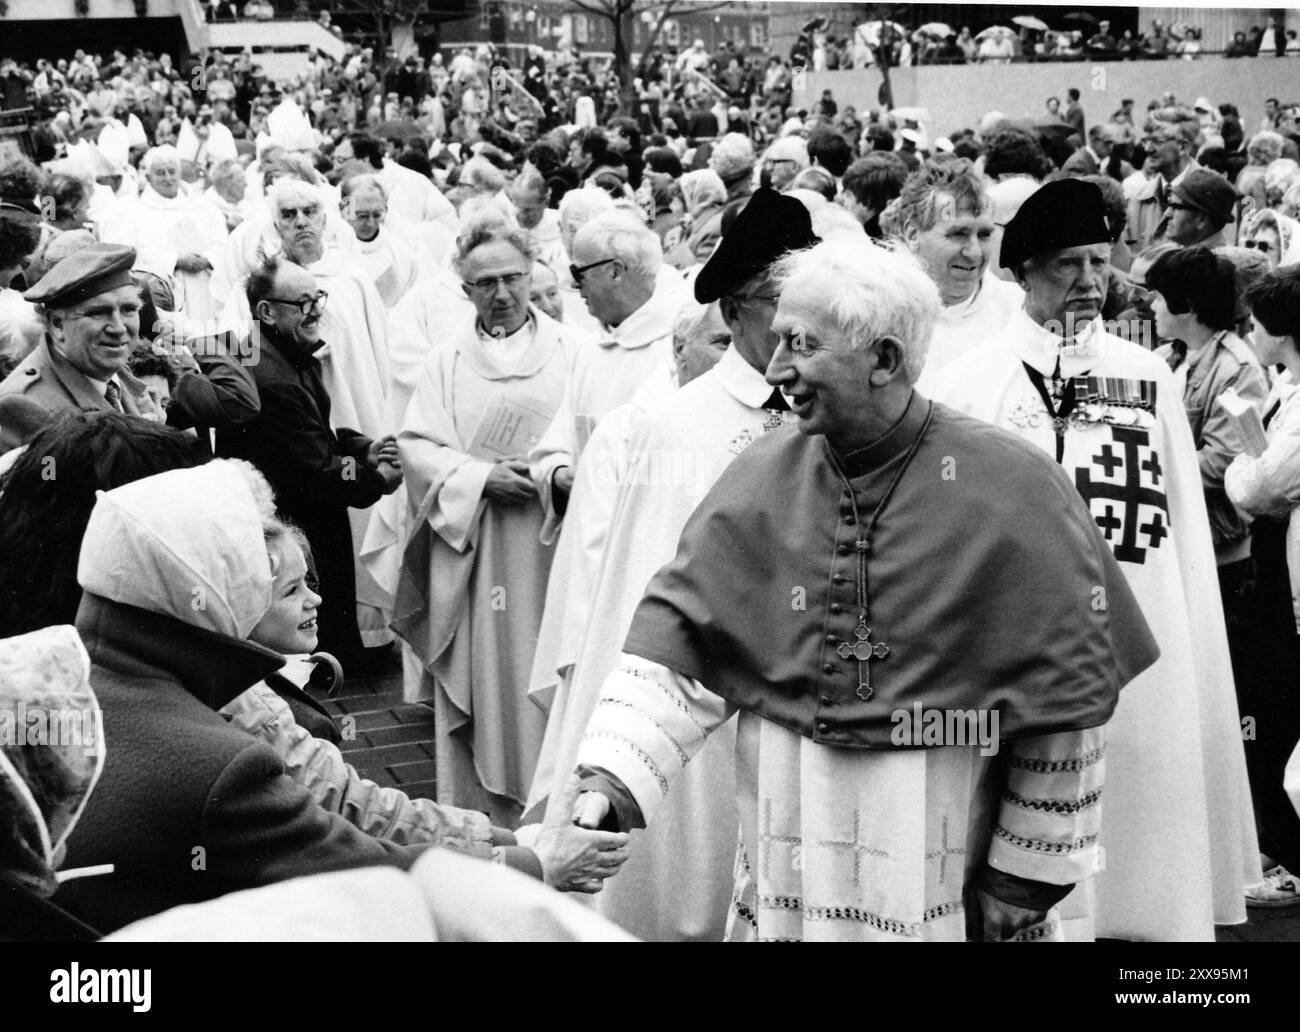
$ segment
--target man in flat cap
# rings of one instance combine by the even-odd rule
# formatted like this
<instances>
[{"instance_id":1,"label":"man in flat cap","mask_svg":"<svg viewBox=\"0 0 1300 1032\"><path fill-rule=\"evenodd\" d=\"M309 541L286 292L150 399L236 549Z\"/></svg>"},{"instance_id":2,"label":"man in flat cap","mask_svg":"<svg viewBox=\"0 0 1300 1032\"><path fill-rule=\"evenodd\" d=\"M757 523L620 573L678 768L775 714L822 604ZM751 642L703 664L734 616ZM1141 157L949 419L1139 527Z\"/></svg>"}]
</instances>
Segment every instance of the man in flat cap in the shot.
<instances>
[{"instance_id":1,"label":"man in flat cap","mask_svg":"<svg viewBox=\"0 0 1300 1032\"><path fill-rule=\"evenodd\" d=\"M1212 249L1229 243L1224 232L1226 225L1233 220L1234 209L1239 195L1232 185L1222 176L1204 167L1190 170L1171 186L1169 203L1156 234L1157 238L1167 239L1183 247L1203 246Z\"/></svg>"},{"instance_id":2,"label":"man in flat cap","mask_svg":"<svg viewBox=\"0 0 1300 1032\"><path fill-rule=\"evenodd\" d=\"M137 254L133 248L99 242L75 252L53 266L37 284L24 293L24 299L39 304L45 325L45 339L0 385L0 396L23 394L52 412L67 408L110 410L160 421L164 416L143 382L127 371L127 361L139 341L142 296L130 273Z\"/></svg>"},{"instance_id":3,"label":"man in flat cap","mask_svg":"<svg viewBox=\"0 0 1300 1032\"><path fill-rule=\"evenodd\" d=\"M778 337L764 379L787 397L797 424L762 432L725 468L686 522L674 557L652 578L611 663L576 758L586 790L575 809L581 824L653 830L675 801L708 739L735 727L735 788L741 835L728 937L735 940L891 941L1050 940L1058 935L1055 904L1096 869L1103 731L1121 686L1153 660L1156 651L1116 562L1065 475L1050 459L1011 436L931 403L914 389L939 304L938 290L914 257L842 232L792 256L780 267L781 290L771 325ZM1089 604L1099 584L1111 599L1104 613ZM1016 621L1011 611L1024 599L1034 618ZM628 864L637 864L644 838L635 836ZM755 288L725 283L726 296ZM686 429L672 443L690 448Z\"/></svg>"},{"instance_id":4,"label":"man in flat cap","mask_svg":"<svg viewBox=\"0 0 1300 1032\"><path fill-rule=\"evenodd\" d=\"M1160 659L1126 688L1109 726L1104 832L1105 869L1095 880L1094 926L1082 921L1071 929L1074 935L1151 940L1213 940L1215 924L1244 923L1244 887L1260 880L1255 832L1210 529L1195 448L1181 396L1165 360L1103 326L1100 315L1109 274L1110 238L1100 189L1082 180L1049 182L1026 200L1005 232L1000 259L1026 291L1025 305L1003 334L952 363L930 384L934 398L1017 434L1052 456L1066 470L1120 564L1161 649ZM1067 919L1076 900L1062 906Z\"/></svg>"},{"instance_id":5,"label":"man in flat cap","mask_svg":"<svg viewBox=\"0 0 1300 1032\"><path fill-rule=\"evenodd\" d=\"M577 751L606 675L614 668L638 602L655 571L671 558L688 517L731 461L754 441L793 422L783 395L762 378L778 342L771 328L779 292L772 266L785 254L816 243L808 210L798 200L761 187L743 206L694 282L696 308L705 304L716 313L704 323L724 321L731 340L715 367L647 406L625 434L627 466L623 469L592 467L591 474L616 494L599 574L588 596L590 609L584 645L551 715L530 803L555 795L576 763ZM698 755L653 827L639 839L635 872L606 888L594 904L602 913L640 937L658 941L719 941L723 937L731 892L737 821L734 798L734 731L720 731Z\"/></svg>"}]
</instances>

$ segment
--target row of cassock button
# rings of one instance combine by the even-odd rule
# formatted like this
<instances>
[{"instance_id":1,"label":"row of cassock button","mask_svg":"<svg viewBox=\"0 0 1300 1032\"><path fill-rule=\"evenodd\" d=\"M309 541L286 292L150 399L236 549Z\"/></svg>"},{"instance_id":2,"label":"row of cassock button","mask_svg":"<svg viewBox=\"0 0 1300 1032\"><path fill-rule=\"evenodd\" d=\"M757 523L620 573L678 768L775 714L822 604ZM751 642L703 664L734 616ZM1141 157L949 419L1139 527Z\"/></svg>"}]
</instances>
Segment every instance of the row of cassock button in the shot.
<instances>
[{"instance_id":1,"label":"row of cassock button","mask_svg":"<svg viewBox=\"0 0 1300 1032\"><path fill-rule=\"evenodd\" d=\"M852 495L846 490L843 495L844 502L841 507L843 523L851 527L857 523L851 503ZM836 554L842 557L852 554L854 550L852 546L846 543L841 543L836 548ZM840 585L850 582L850 578L841 572L835 572L831 578L833 584ZM844 613L847 607L838 602L833 602L829 607L830 613L836 615ZM820 735L830 733L830 725L823 721L817 723L816 730ZM836 664L828 662L823 665L823 670L827 675L836 673L839 668ZM819 701L821 706L830 706L836 702L830 695L822 694ZM832 634L827 634L825 639L828 646L835 646L841 642L840 638Z\"/></svg>"}]
</instances>

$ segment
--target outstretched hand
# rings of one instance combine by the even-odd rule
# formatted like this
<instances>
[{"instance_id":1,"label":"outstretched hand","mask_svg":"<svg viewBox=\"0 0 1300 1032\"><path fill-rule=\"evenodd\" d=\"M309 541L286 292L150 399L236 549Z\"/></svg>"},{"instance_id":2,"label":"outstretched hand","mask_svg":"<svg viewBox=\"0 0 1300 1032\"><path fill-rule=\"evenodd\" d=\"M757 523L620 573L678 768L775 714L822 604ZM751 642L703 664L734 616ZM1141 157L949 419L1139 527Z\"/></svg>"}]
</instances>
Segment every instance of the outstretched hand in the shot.
<instances>
[{"instance_id":1,"label":"outstretched hand","mask_svg":"<svg viewBox=\"0 0 1300 1032\"><path fill-rule=\"evenodd\" d=\"M547 814L533 848L542 862L545 883L561 891L573 891L593 894L601 890L604 880L614 875L628 858L628 834L591 830L574 823L576 806L579 796L579 778L571 774L548 807ZM585 792L584 797L597 794Z\"/></svg>"}]
</instances>

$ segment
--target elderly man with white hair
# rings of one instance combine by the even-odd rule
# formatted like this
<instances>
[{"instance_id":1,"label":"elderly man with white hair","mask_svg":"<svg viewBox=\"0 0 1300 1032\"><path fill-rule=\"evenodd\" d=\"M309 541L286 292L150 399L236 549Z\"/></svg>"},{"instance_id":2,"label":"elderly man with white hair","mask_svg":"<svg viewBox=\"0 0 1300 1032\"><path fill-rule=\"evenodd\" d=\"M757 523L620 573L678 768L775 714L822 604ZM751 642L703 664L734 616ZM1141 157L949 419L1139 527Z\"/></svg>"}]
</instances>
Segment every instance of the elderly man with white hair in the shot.
<instances>
[{"instance_id":1,"label":"elderly man with white hair","mask_svg":"<svg viewBox=\"0 0 1300 1032\"><path fill-rule=\"evenodd\" d=\"M763 155L760 168L760 185L770 187L780 192L788 188L798 174L811 165L811 161L806 142L803 137L792 134L780 137L769 146Z\"/></svg>"},{"instance_id":2,"label":"elderly man with white hair","mask_svg":"<svg viewBox=\"0 0 1300 1032\"><path fill-rule=\"evenodd\" d=\"M727 202L742 201L753 193L752 174L755 162L754 146L748 137L740 133L731 132L722 137L713 148L708 160L708 166L719 176L727 190Z\"/></svg>"},{"instance_id":3,"label":"elderly man with white hair","mask_svg":"<svg viewBox=\"0 0 1300 1032\"><path fill-rule=\"evenodd\" d=\"M187 193L181 181L181 158L174 147L166 145L149 150L140 166L146 182L136 206L132 240L112 240L137 246L137 267L163 277L174 277L176 310L193 319L207 320L213 315L209 284L214 265L219 259L228 234L225 220L197 194Z\"/></svg>"},{"instance_id":4,"label":"elderly man with white hair","mask_svg":"<svg viewBox=\"0 0 1300 1032\"><path fill-rule=\"evenodd\" d=\"M340 211L357 237L357 262L376 288L386 308L390 309L399 302L416 281L419 271L418 242L409 226L389 211L387 191L376 176L360 175L345 179L340 186ZM432 264L432 256L422 255L427 261Z\"/></svg>"},{"instance_id":5,"label":"elderly man with white hair","mask_svg":"<svg viewBox=\"0 0 1300 1032\"><path fill-rule=\"evenodd\" d=\"M600 329L596 347L580 350L569 375L562 404L545 435L531 451L529 459L547 517L542 533L551 541L560 525L583 447L600 418L611 409L627 401L648 378L665 368L669 360L672 318L686 297L685 288L660 279L662 253L659 239L639 218L625 211L608 211L588 221L574 236L571 251L570 277Z\"/></svg>"},{"instance_id":6,"label":"elderly man with white hair","mask_svg":"<svg viewBox=\"0 0 1300 1032\"><path fill-rule=\"evenodd\" d=\"M928 401L914 390L939 304L936 288L911 256L839 237L787 258L773 328L780 337L765 377L788 398L798 426L764 434L729 464L686 524L674 558L650 581L577 753L585 789L574 812L584 826L629 829L652 825L687 763L711 735L735 718L736 793L741 827L730 938L744 940L1048 940L1060 937L1055 904L1096 869L1104 725L1125 682L1154 659L1155 648L1115 561L1064 474L1033 448ZM1090 606L1098 585L1107 591L1107 609Z\"/></svg>"}]
</instances>

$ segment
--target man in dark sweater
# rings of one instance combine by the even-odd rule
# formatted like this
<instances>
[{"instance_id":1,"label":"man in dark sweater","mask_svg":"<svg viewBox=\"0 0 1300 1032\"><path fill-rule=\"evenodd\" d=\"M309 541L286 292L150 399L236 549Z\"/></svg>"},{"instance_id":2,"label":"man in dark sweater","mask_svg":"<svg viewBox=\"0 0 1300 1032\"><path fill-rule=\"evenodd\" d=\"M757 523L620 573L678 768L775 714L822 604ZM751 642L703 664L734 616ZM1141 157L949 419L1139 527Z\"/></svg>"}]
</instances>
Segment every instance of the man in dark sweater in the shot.
<instances>
[{"instance_id":1,"label":"man in dark sweater","mask_svg":"<svg viewBox=\"0 0 1300 1032\"><path fill-rule=\"evenodd\" d=\"M271 259L249 277L246 292L260 350L253 372L261 402L259 417L246 424L217 434L217 454L249 460L260 469L274 489L279 515L302 528L311 545L323 601L319 611L320 647L337 655L344 665L363 663L362 643L357 629L352 537L347 508L368 508L402 482L394 437L376 441L350 429L330 427L330 399L322 381L320 361L313 356L325 343L319 336L320 320L327 297L304 268L280 259Z\"/></svg>"}]
</instances>

